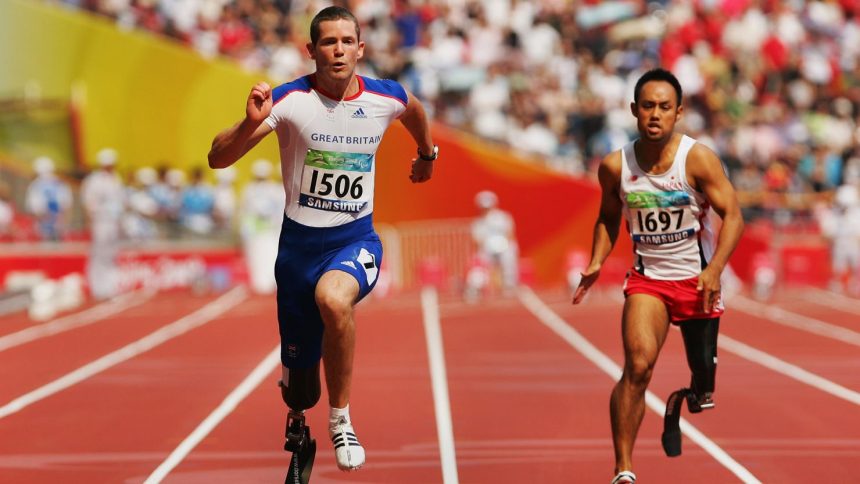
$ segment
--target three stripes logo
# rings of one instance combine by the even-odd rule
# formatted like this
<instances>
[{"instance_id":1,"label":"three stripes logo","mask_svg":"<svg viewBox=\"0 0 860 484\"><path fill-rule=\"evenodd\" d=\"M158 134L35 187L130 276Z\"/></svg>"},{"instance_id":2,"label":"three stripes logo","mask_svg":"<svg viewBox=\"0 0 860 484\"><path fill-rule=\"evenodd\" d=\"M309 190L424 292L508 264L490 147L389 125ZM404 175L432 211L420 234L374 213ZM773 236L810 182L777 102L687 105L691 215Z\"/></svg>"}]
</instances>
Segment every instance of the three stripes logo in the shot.
<instances>
[{"instance_id":1,"label":"three stripes logo","mask_svg":"<svg viewBox=\"0 0 860 484\"><path fill-rule=\"evenodd\" d=\"M335 449L346 446L347 448L352 447L360 447L361 445L351 428L341 424L338 430L331 437Z\"/></svg>"},{"instance_id":2,"label":"three stripes logo","mask_svg":"<svg viewBox=\"0 0 860 484\"><path fill-rule=\"evenodd\" d=\"M363 108L359 107L353 114L351 117L355 119L367 119L367 116L363 110Z\"/></svg>"}]
</instances>

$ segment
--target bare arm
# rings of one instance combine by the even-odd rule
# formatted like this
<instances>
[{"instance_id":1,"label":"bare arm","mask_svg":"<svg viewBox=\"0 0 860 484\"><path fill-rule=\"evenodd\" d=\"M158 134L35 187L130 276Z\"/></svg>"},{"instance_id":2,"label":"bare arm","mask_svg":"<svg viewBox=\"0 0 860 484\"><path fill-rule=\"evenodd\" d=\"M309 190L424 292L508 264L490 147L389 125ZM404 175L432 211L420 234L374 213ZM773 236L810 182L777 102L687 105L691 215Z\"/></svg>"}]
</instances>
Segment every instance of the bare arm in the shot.
<instances>
[{"instance_id":1,"label":"bare arm","mask_svg":"<svg viewBox=\"0 0 860 484\"><path fill-rule=\"evenodd\" d=\"M598 170L598 177L601 188L601 203L599 213L594 228L591 260L574 294L573 304L578 304L583 300L588 290L597 280L603 263L610 253L618 237L622 212L622 203L620 197L621 159L620 152L616 151L607 156L601 163Z\"/></svg>"},{"instance_id":2,"label":"bare arm","mask_svg":"<svg viewBox=\"0 0 860 484\"><path fill-rule=\"evenodd\" d=\"M264 137L273 130L264 120L270 115L272 108L272 90L266 82L260 82L253 87L248 97L246 105L246 114L245 118L221 132L214 139L208 157L210 168L225 168L233 164L257 144Z\"/></svg>"},{"instance_id":3,"label":"bare arm","mask_svg":"<svg viewBox=\"0 0 860 484\"><path fill-rule=\"evenodd\" d=\"M735 191L725 174L721 162L714 152L702 145L696 144L688 156L687 171L694 187L703 192L716 213L722 218L722 224L713 256L708 265L699 277L698 289L704 292L704 311L709 312L716 304L720 289L720 276L727 263L730 256L737 246L744 228L744 223Z\"/></svg>"},{"instance_id":4,"label":"bare arm","mask_svg":"<svg viewBox=\"0 0 860 484\"><path fill-rule=\"evenodd\" d=\"M421 153L430 157L434 150L434 146L431 135L429 122L422 104L413 94L407 92L408 102L405 110L400 117L401 122L416 142ZM413 183L425 182L431 178L433 169L433 161L427 161L419 158L414 158L412 164L412 169L410 177Z\"/></svg>"}]
</instances>

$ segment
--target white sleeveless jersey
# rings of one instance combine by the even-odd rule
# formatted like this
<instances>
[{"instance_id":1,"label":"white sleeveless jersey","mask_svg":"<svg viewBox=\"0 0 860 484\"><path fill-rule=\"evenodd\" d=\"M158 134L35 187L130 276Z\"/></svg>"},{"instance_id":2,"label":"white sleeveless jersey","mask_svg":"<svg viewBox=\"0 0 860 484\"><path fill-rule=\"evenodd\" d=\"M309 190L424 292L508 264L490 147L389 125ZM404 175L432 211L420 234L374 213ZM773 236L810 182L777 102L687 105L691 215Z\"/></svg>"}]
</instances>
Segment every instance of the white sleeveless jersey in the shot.
<instances>
[{"instance_id":1,"label":"white sleeveless jersey","mask_svg":"<svg viewBox=\"0 0 860 484\"><path fill-rule=\"evenodd\" d=\"M635 271L648 277L660 280L681 280L697 277L707 265L713 254L713 233L708 219L709 205L704 195L691 187L687 181L686 166L687 154L697 141L684 135L680 142L671 167L664 173L658 175L648 174L641 169L636 160L633 141L622 149L622 165L620 191L624 213L633 242Z\"/></svg>"},{"instance_id":2,"label":"white sleeveless jersey","mask_svg":"<svg viewBox=\"0 0 860 484\"><path fill-rule=\"evenodd\" d=\"M273 110L265 122L276 131L279 141L282 173L286 195L285 214L291 219L303 225L315 227L330 227L342 225L371 214L373 210L375 163L375 154L385 131L391 122L404 112L408 100L406 92L396 81L378 80L358 76L359 93L340 101L330 98L316 88L313 75L309 75L273 89Z\"/></svg>"}]
</instances>

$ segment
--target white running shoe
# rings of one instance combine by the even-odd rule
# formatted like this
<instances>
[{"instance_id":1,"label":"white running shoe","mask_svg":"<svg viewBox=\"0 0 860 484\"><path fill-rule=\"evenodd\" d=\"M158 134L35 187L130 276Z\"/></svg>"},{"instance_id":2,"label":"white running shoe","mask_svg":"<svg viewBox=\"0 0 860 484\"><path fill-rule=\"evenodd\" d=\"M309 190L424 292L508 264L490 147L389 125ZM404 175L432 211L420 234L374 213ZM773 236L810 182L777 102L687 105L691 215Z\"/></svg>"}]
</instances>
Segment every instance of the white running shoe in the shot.
<instances>
[{"instance_id":1,"label":"white running shoe","mask_svg":"<svg viewBox=\"0 0 860 484\"><path fill-rule=\"evenodd\" d=\"M335 425L330 427L329 432L335 451L336 461L339 468L344 471L350 471L359 469L365 462L365 451L359 442L356 436L352 425L344 418L340 417Z\"/></svg>"},{"instance_id":2,"label":"white running shoe","mask_svg":"<svg viewBox=\"0 0 860 484\"><path fill-rule=\"evenodd\" d=\"M636 478L635 474L631 471L620 471L614 478L611 482L611 484L635 484Z\"/></svg>"}]
</instances>

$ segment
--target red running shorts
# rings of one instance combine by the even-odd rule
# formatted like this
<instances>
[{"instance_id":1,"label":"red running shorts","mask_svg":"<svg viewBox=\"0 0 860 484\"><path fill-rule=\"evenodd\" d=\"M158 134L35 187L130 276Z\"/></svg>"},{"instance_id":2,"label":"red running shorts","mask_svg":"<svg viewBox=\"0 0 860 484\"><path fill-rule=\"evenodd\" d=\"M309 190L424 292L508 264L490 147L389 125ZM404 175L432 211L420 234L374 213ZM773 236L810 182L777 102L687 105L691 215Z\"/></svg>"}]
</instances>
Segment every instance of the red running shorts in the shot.
<instances>
[{"instance_id":1,"label":"red running shorts","mask_svg":"<svg viewBox=\"0 0 860 484\"><path fill-rule=\"evenodd\" d=\"M669 315L670 322L676 324L686 320L715 318L719 317L724 313L724 309L721 296L717 301L715 308L710 312L703 312L703 292L697 291L698 277L681 280L658 280L649 278L632 270L627 275L623 288L625 297L635 294L648 294L661 300L666 307Z\"/></svg>"}]
</instances>

